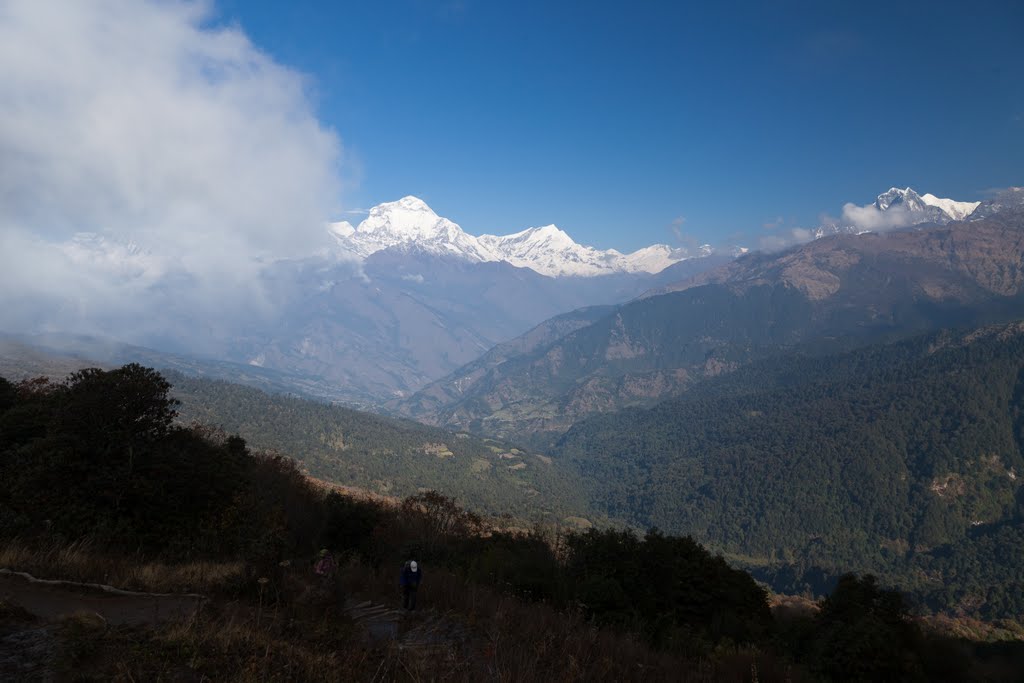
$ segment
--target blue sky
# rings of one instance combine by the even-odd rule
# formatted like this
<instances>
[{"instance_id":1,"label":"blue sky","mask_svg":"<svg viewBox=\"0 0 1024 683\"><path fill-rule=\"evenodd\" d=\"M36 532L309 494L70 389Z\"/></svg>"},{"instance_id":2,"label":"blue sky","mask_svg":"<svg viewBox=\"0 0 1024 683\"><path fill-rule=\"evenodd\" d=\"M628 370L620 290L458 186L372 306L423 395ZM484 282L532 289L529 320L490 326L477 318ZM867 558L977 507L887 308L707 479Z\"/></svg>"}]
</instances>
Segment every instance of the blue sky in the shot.
<instances>
[{"instance_id":1,"label":"blue sky","mask_svg":"<svg viewBox=\"0 0 1024 683\"><path fill-rule=\"evenodd\" d=\"M221 0L215 4L218 22L239 24L259 48L309 77L321 121L337 131L345 147L346 207L358 208L414 193L471 232L507 232L554 222L583 243L629 250L653 242L674 242L673 221L684 216L683 240L753 243L781 218L778 229L815 224L822 213L838 215L844 202L866 203L893 184L963 200L979 200L987 189L1024 184L1024 2L979 0L959 3L775 2L770 3L385 1L345 2Z\"/></svg>"}]
</instances>

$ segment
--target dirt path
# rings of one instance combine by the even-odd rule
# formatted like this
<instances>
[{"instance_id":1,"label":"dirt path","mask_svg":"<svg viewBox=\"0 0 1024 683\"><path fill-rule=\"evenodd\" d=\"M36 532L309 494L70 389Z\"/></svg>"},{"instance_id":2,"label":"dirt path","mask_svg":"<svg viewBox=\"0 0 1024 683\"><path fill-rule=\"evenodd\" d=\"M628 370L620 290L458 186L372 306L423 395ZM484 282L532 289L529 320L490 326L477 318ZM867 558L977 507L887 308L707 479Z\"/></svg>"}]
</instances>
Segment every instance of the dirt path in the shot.
<instances>
[{"instance_id":1,"label":"dirt path","mask_svg":"<svg viewBox=\"0 0 1024 683\"><path fill-rule=\"evenodd\" d=\"M22 575L0 574L0 600L22 607L31 614L45 621L50 621L62 615L84 612L99 614L109 625L128 625L155 624L192 615L201 603L202 597L193 595L167 595L108 590L92 585L66 582L48 582L34 581Z\"/></svg>"},{"instance_id":2,"label":"dirt path","mask_svg":"<svg viewBox=\"0 0 1024 683\"><path fill-rule=\"evenodd\" d=\"M0 570L0 681L55 681L54 664L60 652L62 618L74 614L85 615L87 619L101 619L109 626L153 626L173 620L187 619L202 607L204 598L198 595L159 594L127 592L108 586L60 581L42 581L29 576ZM368 645L390 655L383 657L390 665L416 658L446 657L469 641L469 634L464 626L450 616L429 609L409 613L390 605L349 598L342 609L345 615L361 627Z\"/></svg>"},{"instance_id":3,"label":"dirt path","mask_svg":"<svg viewBox=\"0 0 1024 683\"><path fill-rule=\"evenodd\" d=\"M429 609L411 612L370 601L360 602L349 600L344 609L347 616L362 627L370 644L394 647L407 652L415 652L421 656L430 656L462 646L469 640L469 634L462 624L449 616Z\"/></svg>"},{"instance_id":4,"label":"dirt path","mask_svg":"<svg viewBox=\"0 0 1024 683\"><path fill-rule=\"evenodd\" d=\"M132 625L155 624L174 619L187 618L201 606L202 595L168 595L127 592L107 586L60 581L43 581L25 574L3 571L0 575L0 681L51 681L55 679L53 667L58 651L57 625L59 617L75 614L99 615L109 625Z\"/></svg>"}]
</instances>

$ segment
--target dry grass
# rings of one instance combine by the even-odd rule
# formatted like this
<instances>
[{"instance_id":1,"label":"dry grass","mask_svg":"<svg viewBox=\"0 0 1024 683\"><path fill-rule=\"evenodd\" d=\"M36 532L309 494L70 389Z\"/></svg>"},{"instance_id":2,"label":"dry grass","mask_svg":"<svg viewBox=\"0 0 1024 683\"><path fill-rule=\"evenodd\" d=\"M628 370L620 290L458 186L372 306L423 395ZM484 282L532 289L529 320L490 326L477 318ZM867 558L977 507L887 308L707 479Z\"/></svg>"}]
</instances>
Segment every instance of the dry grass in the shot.
<instances>
[{"instance_id":1,"label":"dry grass","mask_svg":"<svg viewBox=\"0 0 1024 683\"><path fill-rule=\"evenodd\" d=\"M286 619L271 621L257 628L252 620L238 621L225 616L170 625L158 631L110 629L102 642L97 642L94 631L81 637L74 660L79 670L106 680L219 680L246 683L260 681L522 681L526 683L556 681L750 681L750 659L732 662L735 676L723 676L724 669L715 663L688 662L649 652L643 645L596 629L583 628L550 612L543 621L510 605L510 609L467 630L465 637L411 648L400 641L371 645L345 620L335 618L289 626ZM762 676L759 680L784 680Z\"/></svg>"},{"instance_id":2,"label":"dry grass","mask_svg":"<svg viewBox=\"0 0 1024 683\"><path fill-rule=\"evenodd\" d=\"M399 508L402 502L402 498L378 493L367 489L340 484L306 475L306 479L318 490L325 492L335 492L350 498L360 501L375 503L390 509Z\"/></svg>"},{"instance_id":3,"label":"dry grass","mask_svg":"<svg viewBox=\"0 0 1024 683\"><path fill-rule=\"evenodd\" d=\"M93 545L87 541L52 545L34 548L16 541L0 543L0 567L28 573L42 579L56 579L104 584L127 590L164 593L217 592L238 581L244 566L240 561L227 562L195 561L177 564L135 561L131 558L106 556L96 551Z\"/></svg>"},{"instance_id":4,"label":"dry grass","mask_svg":"<svg viewBox=\"0 0 1024 683\"><path fill-rule=\"evenodd\" d=\"M420 610L401 619L398 640L373 640L364 624L353 622L333 605L310 606L300 596L312 577L305 568L294 567L284 571L275 601L233 602L221 597L209 601L205 609L187 620L149 628L109 626L92 615L71 615L61 626L60 670L103 680L334 681L640 681L799 681L803 678L767 654L750 649L724 647L712 653L687 657L655 651L636 637L593 626L574 613L556 610L549 605L523 602L439 568L430 572L420 591ZM242 572L240 563L141 564L95 555L87 543L36 551L15 543L0 548L0 564L45 577L100 582L154 592L213 591ZM354 561L342 568L340 582L349 597L398 607L397 574Z\"/></svg>"},{"instance_id":5,"label":"dry grass","mask_svg":"<svg viewBox=\"0 0 1024 683\"><path fill-rule=\"evenodd\" d=\"M724 646L704 657L683 657L654 650L637 637L593 626L577 614L563 612L541 603L528 603L465 580L450 572L438 569L426 576L419 595L419 611L412 619L432 620L439 614L448 624L437 629L455 635L426 653L395 650L382 653L380 680L527 681L765 681L797 681L810 680L778 658L751 648ZM397 576L353 562L343 569L343 584L352 592L381 603L398 605Z\"/></svg>"},{"instance_id":6,"label":"dry grass","mask_svg":"<svg viewBox=\"0 0 1024 683\"><path fill-rule=\"evenodd\" d=\"M769 597L769 606L774 617L777 622L790 622L794 620L813 619L820 611L820 606L816 601L800 596L772 594Z\"/></svg>"},{"instance_id":7,"label":"dry grass","mask_svg":"<svg viewBox=\"0 0 1024 683\"><path fill-rule=\"evenodd\" d=\"M208 620L196 620L175 625L155 634L154 642L163 653L188 653L192 656L185 662L190 668L201 669L206 676L215 680L238 681L294 680L311 681L338 681L340 672L369 669L369 655L360 648L354 635L343 621L329 621L325 619L296 631L284 620L273 620L259 627L252 619L240 621L233 617L222 615ZM140 671L141 678L145 678L146 671ZM122 668L128 668L129 663L125 662Z\"/></svg>"},{"instance_id":8,"label":"dry grass","mask_svg":"<svg viewBox=\"0 0 1024 683\"><path fill-rule=\"evenodd\" d=\"M921 626L927 633L949 638L957 638L977 642L987 642L1024 641L1024 625L1017 621L1011 620L1000 620L993 622L985 622L967 617L956 617L945 615L935 615L920 619Z\"/></svg>"},{"instance_id":9,"label":"dry grass","mask_svg":"<svg viewBox=\"0 0 1024 683\"><path fill-rule=\"evenodd\" d=\"M272 617L258 622L254 610L222 603L184 621L167 624L159 628L107 627L80 616L69 617L61 624L60 671L74 675L74 679L122 681L223 681L245 683L260 681L308 681L369 680L380 663L380 655L364 647L350 622L335 617L297 622L284 611Z\"/></svg>"}]
</instances>

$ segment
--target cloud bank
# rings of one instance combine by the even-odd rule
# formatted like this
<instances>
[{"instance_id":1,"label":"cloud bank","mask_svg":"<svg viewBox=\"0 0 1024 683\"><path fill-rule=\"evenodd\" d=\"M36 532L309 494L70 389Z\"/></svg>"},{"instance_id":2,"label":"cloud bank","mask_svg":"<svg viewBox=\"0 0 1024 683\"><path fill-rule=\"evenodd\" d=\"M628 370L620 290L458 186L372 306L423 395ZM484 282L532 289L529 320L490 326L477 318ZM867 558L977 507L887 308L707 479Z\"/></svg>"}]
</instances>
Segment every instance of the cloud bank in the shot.
<instances>
[{"instance_id":1,"label":"cloud bank","mask_svg":"<svg viewBox=\"0 0 1024 683\"><path fill-rule=\"evenodd\" d=\"M858 234L865 232L884 232L914 225L922 221L921 213L912 210L902 205L890 206L883 211L874 203L862 205L849 202L843 205L840 219L824 214L819 217L819 226L812 229L801 227L785 227L781 216L775 221L765 222L762 227L770 233L760 237L758 241L759 247L762 251L775 252L814 240L825 235L840 233Z\"/></svg>"},{"instance_id":2,"label":"cloud bank","mask_svg":"<svg viewBox=\"0 0 1024 683\"><path fill-rule=\"evenodd\" d=\"M307 254L324 244L324 222L339 210L341 145L337 135L318 122L305 78L259 51L239 28L211 26L208 5L192 2L109 0L6 0L0 7L0 192L0 290L8 300L0 310L0 328L21 331L31 328L77 328L134 320L155 305L216 309L233 307L242 299L255 297L261 261Z\"/></svg>"},{"instance_id":3,"label":"cloud bank","mask_svg":"<svg viewBox=\"0 0 1024 683\"><path fill-rule=\"evenodd\" d=\"M783 250L796 245L805 243L815 239L814 231L800 227L780 229L770 234L760 236L758 240L758 247L760 251L771 253Z\"/></svg>"},{"instance_id":4,"label":"cloud bank","mask_svg":"<svg viewBox=\"0 0 1024 683\"><path fill-rule=\"evenodd\" d=\"M852 203L847 203L843 205L842 218L843 224L853 226L860 231L882 232L912 225L920 220L919 215L902 206L892 206L884 211L880 210L875 204L859 205Z\"/></svg>"}]
</instances>

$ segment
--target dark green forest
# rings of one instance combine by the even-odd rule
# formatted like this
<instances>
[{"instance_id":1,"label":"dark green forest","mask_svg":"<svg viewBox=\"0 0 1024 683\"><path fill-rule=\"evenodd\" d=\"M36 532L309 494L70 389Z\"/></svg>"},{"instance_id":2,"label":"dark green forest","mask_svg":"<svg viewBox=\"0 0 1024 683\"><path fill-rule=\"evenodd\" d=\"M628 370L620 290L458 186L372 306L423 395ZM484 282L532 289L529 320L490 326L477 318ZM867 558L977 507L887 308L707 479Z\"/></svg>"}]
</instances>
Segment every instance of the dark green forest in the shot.
<instances>
[{"instance_id":1,"label":"dark green forest","mask_svg":"<svg viewBox=\"0 0 1024 683\"><path fill-rule=\"evenodd\" d=\"M922 603L934 609L962 610L990 617L1020 617L1024 612L1024 525L1022 488L1024 423L1024 336L1018 326L999 326L967 334L943 333L832 356L791 355L760 362L652 408L622 411L580 423L560 441L557 457L576 467L601 513L642 527L657 526L670 532L691 534L769 580L778 590L821 592L846 569L874 572L911 590Z\"/></svg>"},{"instance_id":2,"label":"dark green forest","mask_svg":"<svg viewBox=\"0 0 1024 683\"><path fill-rule=\"evenodd\" d=\"M180 401L180 422L212 425L240 435L257 448L291 454L303 470L316 477L386 495L402 497L426 490L442 490L478 510L491 514L511 514L523 520L559 523L564 517L585 514L588 506L572 473L549 460L500 442L443 430L407 420L395 419L280 394L270 395L259 390L221 381L191 378L175 373L166 373L174 385L173 393Z\"/></svg>"}]
</instances>

